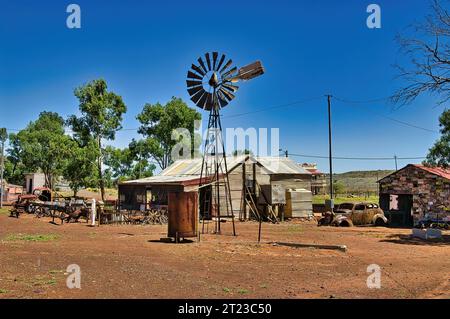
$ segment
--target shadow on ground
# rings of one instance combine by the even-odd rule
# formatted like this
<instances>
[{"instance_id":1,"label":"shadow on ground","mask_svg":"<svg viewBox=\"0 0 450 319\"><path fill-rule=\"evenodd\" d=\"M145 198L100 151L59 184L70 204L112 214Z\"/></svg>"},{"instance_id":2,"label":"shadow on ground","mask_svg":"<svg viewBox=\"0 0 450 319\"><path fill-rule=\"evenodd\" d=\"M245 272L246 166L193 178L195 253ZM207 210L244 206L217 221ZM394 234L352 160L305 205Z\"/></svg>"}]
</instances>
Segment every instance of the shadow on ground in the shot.
<instances>
[{"instance_id":1,"label":"shadow on ground","mask_svg":"<svg viewBox=\"0 0 450 319\"><path fill-rule=\"evenodd\" d=\"M399 244L416 245L442 246L449 245L450 245L450 235L443 234L441 239L429 239L427 240L415 237L411 236L413 235L398 234L387 235L387 239L380 240L380 242L387 242Z\"/></svg>"},{"instance_id":2,"label":"shadow on ground","mask_svg":"<svg viewBox=\"0 0 450 319\"><path fill-rule=\"evenodd\" d=\"M153 243L170 244L186 244L195 242L193 240L185 239L181 240L177 243L175 243L175 240L168 239L166 238L162 238L164 239L156 240L149 240L146 242Z\"/></svg>"}]
</instances>

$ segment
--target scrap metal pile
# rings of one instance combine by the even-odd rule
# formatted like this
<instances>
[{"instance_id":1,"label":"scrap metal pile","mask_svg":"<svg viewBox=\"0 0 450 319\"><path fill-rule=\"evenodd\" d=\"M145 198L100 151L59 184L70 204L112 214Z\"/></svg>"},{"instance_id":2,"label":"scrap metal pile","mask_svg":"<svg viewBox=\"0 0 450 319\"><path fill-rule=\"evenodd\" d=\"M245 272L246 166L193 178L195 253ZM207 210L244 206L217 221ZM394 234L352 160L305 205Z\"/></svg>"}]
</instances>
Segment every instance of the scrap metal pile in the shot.
<instances>
[{"instance_id":1,"label":"scrap metal pile","mask_svg":"<svg viewBox=\"0 0 450 319\"><path fill-rule=\"evenodd\" d=\"M88 222L92 213L92 199L87 199L79 197L64 197L60 196L53 198L52 193L49 189L43 188L34 190L32 194L28 194L20 195L17 201L15 202L10 210L10 216L18 218L22 213L33 214L36 218L51 217L54 223L57 218L63 223L78 222L81 218ZM144 225L167 224L168 220L167 207L153 207L148 209L138 210L124 210L118 209L115 201L105 203L98 201L97 208L97 216L101 224L137 224Z\"/></svg>"},{"instance_id":2,"label":"scrap metal pile","mask_svg":"<svg viewBox=\"0 0 450 319\"><path fill-rule=\"evenodd\" d=\"M139 210L119 209L115 203L107 202L106 204L99 207L99 211L101 218L101 224L122 224L145 225L162 225L168 223L168 219L167 206L161 205L156 206L152 207L144 207Z\"/></svg>"},{"instance_id":3,"label":"scrap metal pile","mask_svg":"<svg viewBox=\"0 0 450 319\"><path fill-rule=\"evenodd\" d=\"M68 197L62 197L51 200L51 192L48 190L43 190L41 195L33 191L33 194L23 195L19 196L18 200L15 202L10 210L10 216L13 216L17 218L23 213L34 214L36 218L51 217L54 223L55 218L60 219L61 223L74 221L77 222L82 216L87 222L90 212L89 203L82 198Z\"/></svg>"}]
</instances>

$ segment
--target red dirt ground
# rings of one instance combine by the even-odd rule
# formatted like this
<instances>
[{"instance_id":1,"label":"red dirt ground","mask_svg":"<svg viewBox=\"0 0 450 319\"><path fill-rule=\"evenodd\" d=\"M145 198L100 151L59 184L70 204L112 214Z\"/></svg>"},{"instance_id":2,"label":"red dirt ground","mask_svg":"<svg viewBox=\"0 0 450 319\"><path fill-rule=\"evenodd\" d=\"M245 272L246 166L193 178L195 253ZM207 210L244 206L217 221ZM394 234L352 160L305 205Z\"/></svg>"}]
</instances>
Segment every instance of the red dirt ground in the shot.
<instances>
[{"instance_id":1,"label":"red dirt ground","mask_svg":"<svg viewBox=\"0 0 450 319\"><path fill-rule=\"evenodd\" d=\"M22 216L18 219L0 215L0 298L450 298L450 233L445 231L444 240L429 242L410 238L411 230L367 227L342 228L326 227L316 227L314 223L302 222L287 222L276 225L263 223L262 244L257 244L257 222L236 223L238 237L231 236L231 222L223 223L223 235L202 234L201 242L177 244L159 242L160 238L166 236L166 226L138 226L132 225L89 227L83 223L58 225L50 224L48 219L36 219L31 216ZM271 245L272 241L298 243L347 245L347 252L309 248L299 248ZM70 263L81 266L81 289L67 289L65 270ZM381 289L367 289L367 266L371 264L378 264L381 268ZM16 234L53 234L59 237L48 242L12 240L10 236Z\"/></svg>"}]
</instances>

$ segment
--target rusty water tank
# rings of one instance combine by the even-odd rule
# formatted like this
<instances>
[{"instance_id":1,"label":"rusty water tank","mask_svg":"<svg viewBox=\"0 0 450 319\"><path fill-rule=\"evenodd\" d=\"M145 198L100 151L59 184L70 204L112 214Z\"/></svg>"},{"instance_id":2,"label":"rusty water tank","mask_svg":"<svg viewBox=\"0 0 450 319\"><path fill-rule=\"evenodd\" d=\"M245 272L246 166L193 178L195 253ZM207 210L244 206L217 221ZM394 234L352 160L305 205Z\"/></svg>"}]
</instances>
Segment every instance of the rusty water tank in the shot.
<instances>
[{"instance_id":1,"label":"rusty water tank","mask_svg":"<svg viewBox=\"0 0 450 319\"><path fill-rule=\"evenodd\" d=\"M170 192L168 195L168 237L175 238L176 242L182 238L197 237L198 221L198 192Z\"/></svg>"}]
</instances>

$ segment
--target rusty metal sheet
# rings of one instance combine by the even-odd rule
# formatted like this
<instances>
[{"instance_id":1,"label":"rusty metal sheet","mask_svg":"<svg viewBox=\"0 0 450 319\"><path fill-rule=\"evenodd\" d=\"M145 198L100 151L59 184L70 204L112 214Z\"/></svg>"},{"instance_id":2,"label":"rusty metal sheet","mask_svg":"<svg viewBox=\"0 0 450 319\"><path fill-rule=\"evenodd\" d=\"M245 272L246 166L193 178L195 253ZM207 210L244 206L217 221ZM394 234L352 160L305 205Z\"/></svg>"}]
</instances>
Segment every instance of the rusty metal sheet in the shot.
<instances>
[{"instance_id":1,"label":"rusty metal sheet","mask_svg":"<svg viewBox=\"0 0 450 319\"><path fill-rule=\"evenodd\" d=\"M171 192L168 196L168 237L177 238L197 237L198 217L198 192Z\"/></svg>"}]
</instances>

